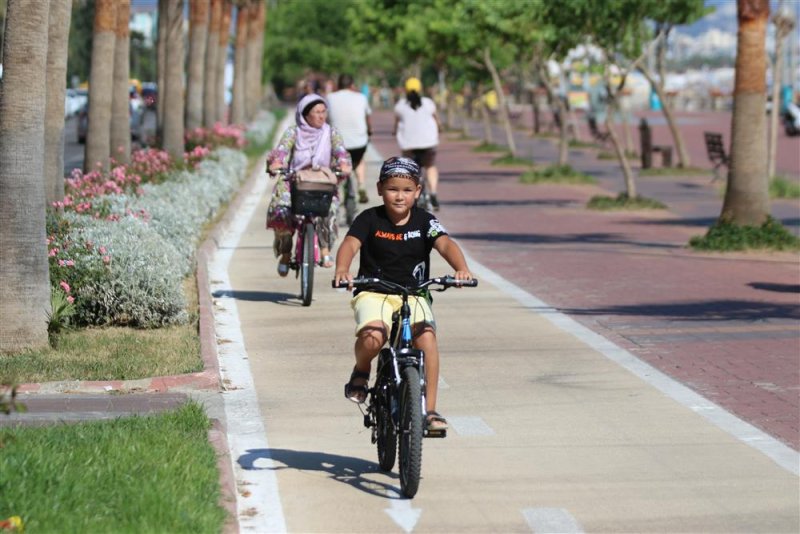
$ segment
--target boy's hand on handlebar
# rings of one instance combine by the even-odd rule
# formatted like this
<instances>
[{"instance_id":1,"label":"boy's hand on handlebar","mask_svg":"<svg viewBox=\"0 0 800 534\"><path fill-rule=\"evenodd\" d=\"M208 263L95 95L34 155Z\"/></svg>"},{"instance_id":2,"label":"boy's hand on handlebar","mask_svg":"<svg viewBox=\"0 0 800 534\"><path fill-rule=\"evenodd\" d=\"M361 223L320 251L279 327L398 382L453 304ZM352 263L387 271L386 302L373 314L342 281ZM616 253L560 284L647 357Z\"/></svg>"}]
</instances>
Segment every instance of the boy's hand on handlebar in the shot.
<instances>
[{"instance_id":1,"label":"boy's hand on handlebar","mask_svg":"<svg viewBox=\"0 0 800 534\"><path fill-rule=\"evenodd\" d=\"M337 287L341 286L346 283L348 291L352 291L353 288L352 285L353 276L348 271L344 270L339 270L335 271L334 282Z\"/></svg>"},{"instance_id":2,"label":"boy's hand on handlebar","mask_svg":"<svg viewBox=\"0 0 800 534\"><path fill-rule=\"evenodd\" d=\"M456 280L460 280L467 281L474 279L472 275L469 271L465 270L459 270L455 272L454 277Z\"/></svg>"}]
</instances>

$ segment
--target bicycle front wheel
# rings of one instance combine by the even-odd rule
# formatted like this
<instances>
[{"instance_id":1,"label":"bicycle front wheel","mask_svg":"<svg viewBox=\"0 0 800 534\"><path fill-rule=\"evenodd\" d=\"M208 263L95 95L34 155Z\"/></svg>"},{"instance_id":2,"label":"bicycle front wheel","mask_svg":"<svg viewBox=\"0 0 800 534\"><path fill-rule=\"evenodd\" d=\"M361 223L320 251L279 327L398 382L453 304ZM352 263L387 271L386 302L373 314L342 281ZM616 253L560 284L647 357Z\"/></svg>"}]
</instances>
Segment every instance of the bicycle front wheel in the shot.
<instances>
[{"instance_id":1,"label":"bicycle front wheel","mask_svg":"<svg viewBox=\"0 0 800 534\"><path fill-rule=\"evenodd\" d=\"M399 440L399 464L401 491L407 498L413 498L418 490L421 472L421 465L423 430L422 401L420 377L418 368L409 366L401 370L402 380L400 388L400 417Z\"/></svg>"},{"instance_id":2,"label":"bicycle front wheel","mask_svg":"<svg viewBox=\"0 0 800 534\"><path fill-rule=\"evenodd\" d=\"M316 237L314 224L310 222L306 222L304 228L302 254L302 259L300 267L301 297L303 306L310 306L312 300L314 271L315 263L315 243Z\"/></svg>"}]
</instances>

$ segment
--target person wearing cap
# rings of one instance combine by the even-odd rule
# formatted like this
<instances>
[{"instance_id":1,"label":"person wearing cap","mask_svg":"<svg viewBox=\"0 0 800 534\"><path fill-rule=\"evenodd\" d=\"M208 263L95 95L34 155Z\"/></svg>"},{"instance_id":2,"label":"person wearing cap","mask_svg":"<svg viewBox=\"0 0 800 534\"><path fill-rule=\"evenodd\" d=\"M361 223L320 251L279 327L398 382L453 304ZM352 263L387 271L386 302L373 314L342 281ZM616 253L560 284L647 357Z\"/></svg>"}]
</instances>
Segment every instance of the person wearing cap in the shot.
<instances>
[{"instance_id":1,"label":"person wearing cap","mask_svg":"<svg viewBox=\"0 0 800 534\"><path fill-rule=\"evenodd\" d=\"M372 112L367 98L361 93L356 91L353 77L348 74L341 74L338 83L339 89L328 96L330 122L342 135L345 146L350 154L358 183L359 203L368 203L368 197L365 187L365 163L363 159L371 134L370 116Z\"/></svg>"},{"instance_id":2,"label":"person wearing cap","mask_svg":"<svg viewBox=\"0 0 800 534\"><path fill-rule=\"evenodd\" d=\"M410 285L430 278L430 253L434 248L454 270L456 279L471 281L472 277L461 249L434 215L414 205L420 193L420 168L414 160L401 156L387 159L381 167L377 189L383 204L363 211L354 220L337 253L334 279L336 283L350 283L354 277L350 274L351 264L356 254L360 255L358 277L378 277L403 285ZM371 363L387 340L393 312L399 310L402 301L401 297L368 291L356 291L351 303L356 319L355 365L345 389L345 396L353 402L362 403L366 400ZM435 319L429 302L425 296L413 296L408 300L412 310L412 326L415 346L425 352L426 398L427 426L429 430L445 430L448 422L436 411L439 359Z\"/></svg>"},{"instance_id":3,"label":"person wearing cap","mask_svg":"<svg viewBox=\"0 0 800 534\"><path fill-rule=\"evenodd\" d=\"M393 131L403 155L414 159L426 172L426 185L431 196L431 203L434 209L438 211L439 205L437 194L438 180L438 171L435 165L436 150L438 143L438 136L441 126L436 110L436 106L432 99L422 96L422 86L419 78L411 77L405 83L405 97L400 99L394 107L395 121Z\"/></svg>"},{"instance_id":4,"label":"person wearing cap","mask_svg":"<svg viewBox=\"0 0 800 534\"><path fill-rule=\"evenodd\" d=\"M296 171L308 168L337 167L345 175L352 171L350 156L338 131L327 123L327 103L323 97L315 93L304 95L297 104L295 116L296 124L288 127L275 147L268 155L268 173L284 170ZM291 211L291 198L289 185L284 179L278 179L275 184L267 214L267 228L273 229L275 233L273 247L275 255L279 257L278 274L283 277L288 274L292 248L292 240L295 227L295 218ZM323 267L333 267L331 250L338 236L338 228L336 217L340 200L335 196L331 204L328 216L318 219L316 231L319 241Z\"/></svg>"}]
</instances>

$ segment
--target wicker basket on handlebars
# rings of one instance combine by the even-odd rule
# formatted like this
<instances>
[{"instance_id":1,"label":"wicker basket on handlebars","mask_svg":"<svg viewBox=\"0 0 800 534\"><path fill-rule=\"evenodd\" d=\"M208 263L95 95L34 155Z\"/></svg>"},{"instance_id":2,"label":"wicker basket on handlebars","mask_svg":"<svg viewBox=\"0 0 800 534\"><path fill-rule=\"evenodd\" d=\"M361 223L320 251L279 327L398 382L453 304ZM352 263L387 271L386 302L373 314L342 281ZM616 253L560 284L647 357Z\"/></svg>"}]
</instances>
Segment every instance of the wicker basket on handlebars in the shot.
<instances>
[{"instance_id":1,"label":"wicker basket on handlebars","mask_svg":"<svg viewBox=\"0 0 800 534\"><path fill-rule=\"evenodd\" d=\"M327 216L329 212L332 201L336 191L336 185L326 183L304 182L295 182L291 189L291 200L292 212L296 215L308 215Z\"/></svg>"}]
</instances>

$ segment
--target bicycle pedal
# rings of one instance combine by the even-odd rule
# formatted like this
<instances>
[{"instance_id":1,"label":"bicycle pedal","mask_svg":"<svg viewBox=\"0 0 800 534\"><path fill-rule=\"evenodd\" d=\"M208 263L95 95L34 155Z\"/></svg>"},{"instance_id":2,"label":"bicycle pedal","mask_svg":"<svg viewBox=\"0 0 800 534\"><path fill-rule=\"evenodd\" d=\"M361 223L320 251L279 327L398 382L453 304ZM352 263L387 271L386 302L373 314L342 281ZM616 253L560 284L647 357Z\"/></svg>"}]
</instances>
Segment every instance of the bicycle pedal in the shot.
<instances>
[{"instance_id":1,"label":"bicycle pedal","mask_svg":"<svg viewBox=\"0 0 800 534\"><path fill-rule=\"evenodd\" d=\"M437 430L431 430L425 429L423 435L427 438L445 438L447 435L447 429Z\"/></svg>"}]
</instances>

